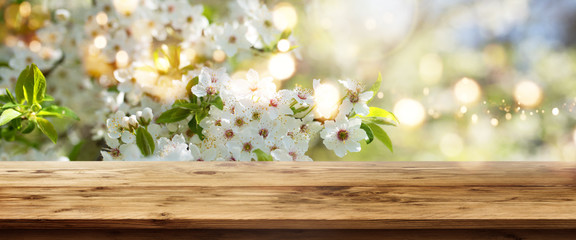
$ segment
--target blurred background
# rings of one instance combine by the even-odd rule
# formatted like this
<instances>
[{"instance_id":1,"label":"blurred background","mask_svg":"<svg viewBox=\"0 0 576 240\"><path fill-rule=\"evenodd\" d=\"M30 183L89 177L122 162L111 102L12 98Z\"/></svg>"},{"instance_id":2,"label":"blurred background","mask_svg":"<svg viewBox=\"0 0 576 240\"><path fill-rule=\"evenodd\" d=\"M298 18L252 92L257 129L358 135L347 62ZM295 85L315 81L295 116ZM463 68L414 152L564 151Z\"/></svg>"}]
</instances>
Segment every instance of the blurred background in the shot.
<instances>
[{"instance_id":1,"label":"blurred background","mask_svg":"<svg viewBox=\"0 0 576 240\"><path fill-rule=\"evenodd\" d=\"M352 153L341 159L323 147L320 141L307 154L317 161L566 161L576 160L576 84L576 1L568 0L544 1L512 0L390 0L265 1L273 12L274 24L280 27L291 26L298 46L293 57L287 58L274 56L260 65L248 65L282 80L282 88L291 88L297 84L311 88L313 78L337 85L337 80L351 78L370 86L382 73L382 87L371 104L394 112L400 121L400 126L385 128L394 143L394 153L389 152L382 143L375 141L358 153ZM72 10L72 18L81 21L82 9L91 8L91 1L48 1L41 1L44 7L54 9L65 7ZM216 10L226 11L227 1L200 1ZM343 92L326 92L337 98Z\"/></svg>"},{"instance_id":2,"label":"blurred background","mask_svg":"<svg viewBox=\"0 0 576 240\"><path fill-rule=\"evenodd\" d=\"M359 153L346 155L343 161L523 161L576 160L576 115L573 111L576 104L576 32L576 1L485 0L477 1L450 0L420 1L395 0L389 1L361 0L357 1L325 1L291 2L297 9L299 20L294 34L300 43L303 61L299 61L295 77L286 84L309 81L314 77L333 81L347 77L363 81L368 86L382 73L383 83L374 105L394 112L400 120L400 126L386 128L394 143L395 152L391 153L379 142L372 143ZM310 156L316 160L340 160L330 152L319 147L311 149Z\"/></svg>"}]
</instances>

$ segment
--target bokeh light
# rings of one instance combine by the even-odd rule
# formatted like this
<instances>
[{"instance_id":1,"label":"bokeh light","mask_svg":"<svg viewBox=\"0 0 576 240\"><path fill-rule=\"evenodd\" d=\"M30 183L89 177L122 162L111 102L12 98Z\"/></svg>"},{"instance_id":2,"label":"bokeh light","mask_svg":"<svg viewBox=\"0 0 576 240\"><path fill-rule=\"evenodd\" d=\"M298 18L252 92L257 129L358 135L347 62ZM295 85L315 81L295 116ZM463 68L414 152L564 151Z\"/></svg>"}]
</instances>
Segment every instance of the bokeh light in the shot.
<instances>
[{"instance_id":1,"label":"bokeh light","mask_svg":"<svg viewBox=\"0 0 576 240\"><path fill-rule=\"evenodd\" d=\"M519 105L526 107L535 107L539 105L542 99L542 91L540 87L535 83L531 81L523 81L518 83L515 87L514 92L514 97Z\"/></svg>"},{"instance_id":2,"label":"bokeh light","mask_svg":"<svg viewBox=\"0 0 576 240\"><path fill-rule=\"evenodd\" d=\"M99 49L102 49L106 47L107 43L106 37L100 35L94 38L94 46Z\"/></svg>"},{"instance_id":3,"label":"bokeh light","mask_svg":"<svg viewBox=\"0 0 576 240\"><path fill-rule=\"evenodd\" d=\"M399 121L401 126L414 127L418 126L423 123L426 117L426 113L424 108L421 103L415 100L405 98L407 99L402 99L395 104L393 111Z\"/></svg>"},{"instance_id":4,"label":"bokeh light","mask_svg":"<svg viewBox=\"0 0 576 240\"><path fill-rule=\"evenodd\" d=\"M108 22L108 17L106 13L102 12L101 12L96 15L96 22L100 25L106 25Z\"/></svg>"},{"instance_id":5,"label":"bokeh light","mask_svg":"<svg viewBox=\"0 0 576 240\"><path fill-rule=\"evenodd\" d=\"M322 83L315 89L314 96L315 104L316 102L315 113L320 117L326 119L333 119L337 112L339 106L340 96L338 88L332 84L326 83Z\"/></svg>"},{"instance_id":6,"label":"bokeh light","mask_svg":"<svg viewBox=\"0 0 576 240\"><path fill-rule=\"evenodd\" d=\"M19 9L20 16L23 18L25 18L29 17L32 11L31 4L29 2L25 1L20 4Z\"/></svg>"},{"instance_id":7,"label":"bokeh light","mask_svg":"<svg viewBox=\"0 0 576 240\"><path fill-rule=\"evenodd\" d=\"M139 3L139 1L137 0L113 0L113 4L117 12L118 12L125 15L130 15L135 10Z\"/></svg>"},{"instance_id":8,"label":"bokeh light","mask_svg":"<svg viewBox=\"0 0 576 240\"><path fill-rule=\"evenodd\" d=\"M273 13L273 23L276 28L280 30L291 29L297 24L298 19L296 11L293 6L289 3L285 2L280 2L282 3L277 4L274 9L272 15Z\"/></svg>"},{"instance_id":9,"label":"bokeh light","mask_svg":"<svg viewBox=\"0 0 576 240\"><path fill-rule=\"evenodd\" d=\"M128 66L129 60L129 56L127 52L122 50L121 50L116 53L115 58L116 62L116 66L119 68L124 68Z\"/></svg>"},{"instance_id":10,"label":"bokeh light","mask_svg":"<svg viewBox=\"0 0 576 240\"><path fill-rule=\"evenodd\" d=\"M290 78L294 73L296 69L296 63L294 58L290 54L286 53L276 54L269 60L268 65L268 69L274 78L280 80L284 80Z\"/></svg>"},{"instance_id":11,"label":"bokeh light","mask_svg":"<svg viewBox=\"0 0 576 240\"><path fill-rule=\"evenodd\" d=\"M33 52L39 52L41 50L42 46L42 45L39 41L33 40L32 40L29 45L30 50Z\"/></svg>"},{"instance_id":12,"label":"bokeh light","mask_svg":"<svg viewBox=\"0 0 576 240\"><path fill-rule=\"evenodd\" d=\"M286 52L290 50L291 45L289 40L285 39L278 40L277 47L280 52Z\"/></svg>"},{"instance_id":13,"label":"bokeh light","mask_svg":"<svg viewBox=\"0 0 576 240\"><path fill-rule=\"evenodd\" d=\"M477 82L472 79L468 78L461 78L454 86L454 95L456 99L460 102L464 104L469 104L474 102L477 101L480 96L481 91L480 87Z\"/></svg>"},{"instance_id":14,"label":"bokeh light","mask_svg":"<svg viewBox=\"0 0 576 240\"><path fill-rule=\"evenodd\" d=\"M223 51L218 49L214 51L212 57L215 60L213 61L219 62L223 62L226 58L226 53Z\"/></svg>"}]
</instances>

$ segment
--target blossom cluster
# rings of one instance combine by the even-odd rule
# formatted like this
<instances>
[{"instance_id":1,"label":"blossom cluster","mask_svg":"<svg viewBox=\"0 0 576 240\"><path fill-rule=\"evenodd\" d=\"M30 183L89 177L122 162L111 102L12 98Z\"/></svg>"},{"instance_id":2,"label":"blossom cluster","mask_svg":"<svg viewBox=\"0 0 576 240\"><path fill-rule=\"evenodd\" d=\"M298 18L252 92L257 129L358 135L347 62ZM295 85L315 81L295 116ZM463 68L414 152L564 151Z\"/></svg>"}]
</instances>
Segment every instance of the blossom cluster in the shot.
<instances>
[{"instance_id":1,"label":"blossom cluster","mask_svg":"<svg viewBox=\"0 0 576 240\"><path fill-rule=\"evenodd\" d=\"M306 154L311 140L319 133L326 147L342 157L348 153L361 151L361 142L369 140L373 133L370 128L361 128L362 122L370 122L377 118L390 116L375 115L367 105L374 91L365 91L358 82L350 80L340 81L347 91L346 97L341 100L336 118L322 122L315 115L313 110L316 106L315 92L319 90L321 85L320 80L314 80L314 90L300 88L278 90L271 77L262 77L254 70L249 70L244 79L231 79L224 68L214 69L203 67L196 78L197 82L191 86L189 100L180 100L175 102L172 109L167 110L155 118L150 108L139 111L134 115L127 115L121 110L107 120L108 133L106 139L110 148L102 152L105 160L137 160L141 159L175 161L191 160L200 161L250 161L254 160L297 161L312 161ZM138 143L138 129L146 127L150 139ZM181 130L169 124L179 124L189 127ZM153 147L153 151L145 150Z\"/></svg>"},{"instance_id":2,"label":"blossom cluster","mask_svg":"<svg viewBox=\"0 0 576 240\"><path fill-rule=\"evenodd\" d=\"M231 3L229 19L220 19L216 22L207 18L204 5L192 5L186 0L150 1L126 0L128 1L97 1L96 6L87 18L84 28L86 39L84 66L89 74L96 78L104 86L118 85L118 90L130 94L133 102L137 102L142 95L149 95L163 102L171 102L185 95L184 89L192 77L189 71L221 62L228 58L234 58L238 61L253 57L253 52L270 51L280 39L286 39L290 33L284 33L273 26L271 13L267 7L257 1L241 0Z\"/></svg>"},{"instance_id":3,"label":"blossom cluster","mask_svg":"<svg viewBox=\"0 0 576 240\"><path fill-rule=\"evenodd\" d=\"M0 45L0 89L15 89L21 71L34 62L46 78L47 91L53 103L45 104L44 109L52 105L66 106L79 122L54 120L55 131L51 136L65 137L66 141L55 146L31 133L28 137L0 145L0 159L45 159L76 160L79 153L102 149L103 144L108 145L101 152L104 160L158 160L247 161L254 160L309 161L306 151L320 136L326 146L340 156L360 150L360 142L378 138L389 145L389 141L377 124L394 124L394 116L366 105L378 89L374 87L367 91L357 82L349 80L341 81L346 96L338 102L338 114L317 114L316 110L324 108L316 96L325 85L314 79L314 89L296 88L278 90L279 80L289 78L294 72L294 59L300 56L290 27L279 28L268 6L257 0L235 0L223 6L193 4L186 0L103 0L93 2L89 8L70 11L63 9L48 9L27 1L2 3L0 7L15 12L5 16L7 29L0 31L0 38L6 45ZM269 59L269 72L250 70L242 80L239 74L250 68L259 68ZM270 65L276 58L292 61L292 66L281 61L274 66L283 76L275 75ZM14 121L27 120L17 116Z\"/></svg>"}]
</instances>

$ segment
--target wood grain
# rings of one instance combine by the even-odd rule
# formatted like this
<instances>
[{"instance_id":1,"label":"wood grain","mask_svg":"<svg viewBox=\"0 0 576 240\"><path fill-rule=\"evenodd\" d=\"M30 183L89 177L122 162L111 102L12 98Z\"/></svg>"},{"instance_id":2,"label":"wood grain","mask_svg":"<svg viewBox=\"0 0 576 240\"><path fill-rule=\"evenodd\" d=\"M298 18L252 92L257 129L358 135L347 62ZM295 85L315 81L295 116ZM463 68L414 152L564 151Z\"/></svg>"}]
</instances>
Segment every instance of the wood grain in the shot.
<instances>
[{"instance_id":1,"label":"wood grain","mask_svg":"<svg viewBox=\"0 0 576 240\"><path fill-rule=\"evenodd\" d=\"M89 228L112 229L120 228L141 229L153 228L222 229L478 229L482 228L501 229L563 229L576 228L576 167L575 163L555 162L323 162L299 163L260 162L248 163L212 162L206 163L182 162L0 162L0 228Z\"/></svg>"},{"instance_id":2,"label":"wood grain","mask_svg":"<svg viewBox=\"0 0 576 240\"><path fill-rule=\"evenodd\" d=\"M351 230L347 229L317 230L197 230L133 229L101 230L63 230L59 229L41 230L34 229L24 230L0 230L0 235L2 240L76 240L80 239L85 240L119 239L124 240L214 240L292 240L296 239L315 240L433 240L541 240L545 239L558 240L572 240L576 238L576 230L518 230L514 229L498 230Z\"/></svg>"}]
</instances>

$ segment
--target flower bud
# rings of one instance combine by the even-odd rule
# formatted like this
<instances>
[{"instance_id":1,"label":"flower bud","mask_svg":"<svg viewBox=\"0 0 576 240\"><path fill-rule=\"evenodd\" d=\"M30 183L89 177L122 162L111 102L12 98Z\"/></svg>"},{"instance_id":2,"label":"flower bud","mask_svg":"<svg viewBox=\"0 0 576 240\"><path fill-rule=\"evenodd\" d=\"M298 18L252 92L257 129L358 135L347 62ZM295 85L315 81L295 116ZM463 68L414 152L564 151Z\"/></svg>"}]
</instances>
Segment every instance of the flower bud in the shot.
<instances>
[{"instance_id":1,"label":"flower bud","mask_svg":"<svg viewBox=\"0 0 576 240\"><path fill-rule=\"evenodd\" d=\"M139 124L136 116L135 115L131 115L129 118L128 122L130 129L130 130L134 130L134 129L138 128Z\"/></svg>"},{"instance_id":2,"label":"flower bud","mask_svg":"<svg viewBox=\"0 0 576 240\"><path fill-rule=\"evenodd\" d=\"M122 117L122 119L121 124L120 124L123 129L129 129L130 127L130 123L129 125L130 118L126 116Z\"/></svg>"},{"instance_id":3,"label":"flower bud","mask_svg":"<svg viewBox=\"0 0 576 240\"><path fill-rule=\"evenodd\" d=\"M69 20L70 18L70 12L68 10L64 9L57 9L55 12L55 17L58 21L65 22Z\"/></svg>"},{"instance_id":4,"label":"flower bud","mask_svg":"<svg viewBox=\"0 0 576 240\"><path fill-rule=\"evenodd\" d=\"M143 109L143 118L149 121L153 118L153 113L151 108L147 107Z\"/></svg>"},{"instance_id":5,"label":"flower bud","mask_svg":"<svg viewBox=\"0 0 576 240\"><path fill-rule=\"evenodd\" d=\"M136 112L136 116L140 124L147 126L150 124L151 120L153 117L152 111L150 108L146 107L143 111L138 111Z\"/></svg>"}]
</instances>

